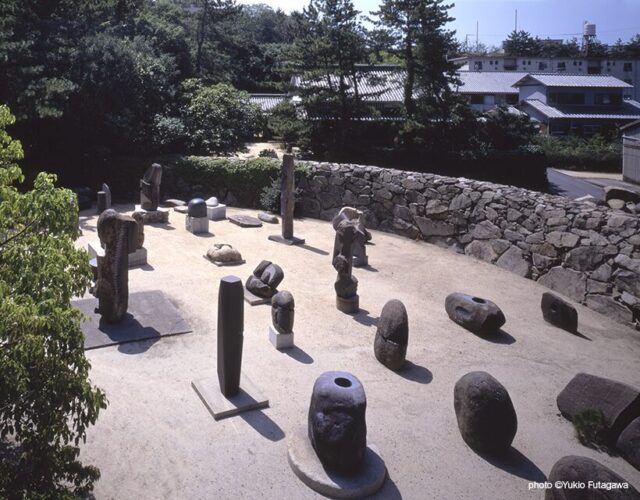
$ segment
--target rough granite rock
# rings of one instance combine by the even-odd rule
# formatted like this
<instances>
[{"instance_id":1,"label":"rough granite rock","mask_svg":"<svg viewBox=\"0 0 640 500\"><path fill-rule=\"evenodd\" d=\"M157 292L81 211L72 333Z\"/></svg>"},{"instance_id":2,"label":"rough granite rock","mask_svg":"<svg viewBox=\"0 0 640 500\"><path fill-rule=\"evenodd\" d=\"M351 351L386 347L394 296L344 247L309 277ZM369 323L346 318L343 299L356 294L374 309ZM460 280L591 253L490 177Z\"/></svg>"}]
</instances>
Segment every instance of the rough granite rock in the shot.
<instances>
[{"instance_id":1,"label":"rough granite rock","mask_svg":"<svg viewBox=\"0 0 640 500\"><path fill-rule=\"evenodd\" d=\"M637 469L640 470L640 416L631 422L623 431L620 435L616 443L616 448L625 459L626 460Z\"/></svg>"},{"instance_id":2,"label":"rough granite rock","mask_svg":"<svg viewBox=\"0 0 640 500\"><path fill-rule=\"evenodd\" d=\"M631 323L633 320L633 312L610 296L600 295L586 295L586 306L610 318L614 318L616 321L624 323Z\"/></svg>"},{"instance_id":3,"label":"rough granite rock","mask_svg":"<svg viewBox=\"0 0 640 500\"><path fill-rule=\"evenodd\" d=\"M513 246L499 257L496 263L499 267L506 269L523 277L527 277L529 275L531 267L529 262L525 258L523 252L518 248Z\"/></svg>"},{"instance_id":4,"label":"rough granite rock","mask_svg":"<svg viewBox=\"0 0 640 500\"><path fill-rule=\"evenodd\" d=\"M607 428L608 437L615 441L620 434L635 418L640 417L640 392L635 388L617 381L584 373L578 373L557 396L557 406L563 416L572 421L575 415L586 410L598 410L603 413L607 422Z\"/></svg>"},{"instance_id":5,"label":"rough granite rock","mask_svg":"<svg viewBox=\"0 0 640 500\"><path fill-rule=\"evenodd\" d=\"M577 271L564 268L559 265L550 269L548 273L538 279L538 283L560 293L567 296L572 299L581 302L584 298L586 291L586 275Z\"/></svg>"},{"instance_id":6,"label":"rough granite rock","mask_svg":"<svg viewBox=\"0 0 640 500\"><path fill-rule=\"evenodd\" d=\"M403 366L406 355L408 340L408 318L406 309L403 303L397 299L392 299L385 304L379 317L374 344L374 353L377 360L392 370L398 370Z\"/></svg>"},{"instance_id":7,"label":"rough granite rock","mask_svg":"<svg viewBox=\"0 0 640 500\"><path fill-rule=\"evenodd\" d=\"M466 246L464 250L465 254L479 259L488 262L494 262L498 257L498 255L494 249L492 243L488 240L473 240L470 244Z\"/></svg>"},{"instance_id":8,"label":"rough granite rock","mask_svg":"<svg viewBox=\"0 0 640 500\"><path fill-rule=\"evenodd\" d=\"M243 262L242 257L239 251L228 244L219 243L214 245L214 247L208 250L206 255L210 260L214 262L230 264Z\"/></svg>"},{"instance_id":9,"label":"rough granite rock","mask_svg":"<svg viewBox=\"0 0 640 500\"><path fill-rule=\"evenodd\" d=\"M277 331L282 334L291 334L293 330L295 307L294 299L291 293L287 291L279 291L271 298L272 314L272 324Z\"/></svg>"},{"instance_id":10,"label":"rough granite rock","mask_svg":"<svg viewBox=\"0 0 640 500\"><path fill-rule=\"evenodd\" d=\"M499 329L505 324L506 318L498 306L490 300L485 299L461 293L453 293L447 296L445 303L445 308L447 313L452 320L466 329L479 335L490 335L498 333Z\"/></svg>"},{"instance_id":11,"label":"rough granite rock","mask_svg":"<svg viewBox=\"0 0 640 500\"><path fill-rule=\"evenodd\" d=\"M565 456L556 462L552 468L547 480L551 488L545 490L544 500L640 500L640 493L626 480L605 466L590 458L578 456ZM595 488L591 485L599 483L605 485L614 483L619 484L625 483L629 485L628 489L613 488L609 489L605 487ZM562 485L574 485L574 488L562 487Z\"/></svg>"},{"instance_id":12,"label":"rough granite rock","mask_svg":"<svg viewBox=\"0 0 640 500\"><path fill-rule=\"evenodd\" d=\"M510 448L517 431L517 416L508 392L500 382L486 372L477 371L468 373L458 380L454 389L454 407L459 430L465 442L477 452L497 455L506 453Z\"/></svg>"},{"instance_id":13,"label":"rough granite rock","mask_svg":"<svg viewBox=\"0 0 640 500\"><path fill-rule=\"evenodd\" d=\"M542 296L541 304L541 308L544 320L560 328L572 333L577 333L578 329L578 314L576 308L561 298L549 292L545 292Z\"/></svg>"},{"instance_id":14,"label":"rough granite rock","mask_svg":"<svg viewBox=\"0 0 640 500\"><path fill-rule=\"evenodd\" d=\"M366 395L361 382L353 375L346 372L333 371L323 373L314 384L308 416L308 434L312 445L324 467L331 470L350 475L358 472L366 451Z\"/></svg>"}]
</instances>

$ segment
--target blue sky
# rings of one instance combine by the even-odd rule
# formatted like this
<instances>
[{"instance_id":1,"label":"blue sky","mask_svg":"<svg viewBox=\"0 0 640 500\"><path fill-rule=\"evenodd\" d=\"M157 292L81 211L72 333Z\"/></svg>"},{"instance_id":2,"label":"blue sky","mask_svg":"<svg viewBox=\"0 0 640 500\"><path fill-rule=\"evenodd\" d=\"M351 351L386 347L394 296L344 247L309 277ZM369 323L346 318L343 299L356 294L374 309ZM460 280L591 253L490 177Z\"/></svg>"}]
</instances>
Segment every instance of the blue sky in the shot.
<instances>
[{"instance_id":1,"label":"blue sky","mask_svg":"<svg viewBox=\"0 0 640 500\"><path fill-rule=\"evenodd\" d=\"M477 21L479 25L479 41L488 45L498 45L514 29L515 10L518 9L518 27L542 38L560 38L569 39L580 34L585 20L596 24L599 39L606 43L614 43L619 37L625 41L635 34L640 32L640 0L456 0L451 12L456 21L451 24L451 28L456 30L458 39L463 40L468 34L470 41L475 41ZM307 3L299 0L258 0L274 7L278 7L288 12L301 9ZM356 8L364 13L377 9L380 0L354 0ZM255 0L239 0L239 3L260 3Z\"/></svg>"}]
</instances>

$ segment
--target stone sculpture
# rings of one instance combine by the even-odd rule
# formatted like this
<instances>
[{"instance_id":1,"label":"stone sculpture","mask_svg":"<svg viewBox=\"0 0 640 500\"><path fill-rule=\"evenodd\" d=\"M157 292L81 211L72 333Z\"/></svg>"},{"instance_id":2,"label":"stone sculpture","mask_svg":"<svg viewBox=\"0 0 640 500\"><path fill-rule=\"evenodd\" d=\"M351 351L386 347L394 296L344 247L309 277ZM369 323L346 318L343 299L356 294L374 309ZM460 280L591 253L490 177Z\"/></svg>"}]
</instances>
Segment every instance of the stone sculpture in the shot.
<instances>
[{"instance_id":1,"label":"stone sculpture","mask_svg":"<svg viewBox=\"0 0 640 500\"><path fill-rule=\"evenodd\" d=\"M145 173L143 177L140 181L141 199L141 208L150 211L154 211L158 209L160 198L160 186L162 175L162 167L160 164L154 163Z\"/></svg>"},{"instance_id":2,"label":"stone sculpture","mask_svg":"<svg viewBox=\"0 0 640 500\"><path fill-rule=\"evenodd\" d=\"M282 220L281 229L281 235L273 235L269 236L269 240L290 245L304 244L305 240L294 236L293 223L295 204L295 176L294 159L292 154L286 153L283 156L283 160L281 168L281 216Z\"/></svg>"},{"instance_id":3,"label":"stone sculpture","mask_svg":"<svg viewBox=\"0 0 640 500\"><path fill-rule=\"evenodd\" d=\"M105 210L111 208L112 203L111 192L109 187L106 183L102 183L102 189L97 194L97 213L100 214Z\"/></svg>"},{"instance_id":4,"label":"stone sculpture","mask_svg":"<svg viewBox=\"0 0 640 500\"><path fill-rule=\"evenodd\" d=\"M361 382L353 375L347 372L332 371L321 374L314 384L308 416L308 437L321 463L328 469L345 474L356 474L362 463L365 454L367 429L365 417L366 405L366 395Z\"/></svg>"},{"instance_id":5,"label":"stone sculpture","mask_svg":"<svg viewBox=\"0 0 640 500\"><path fill-rule=\"evenodd\" d=\"M508 451L517 431L517 416L511 400L507 391L496 379L486 372L469 372L457 381L454 390L454 405L458 426L464 441L473 449L479 452L491 454L501 454Z\"/></svg>"},{"instance_id":6,"label":"stone sculpture","mask_svg":"<svg viewBox=\"0 0 640 500\"><path fill-rule=\"evenodd\" d=\"M640 493L626 480L605 466L590 458L578 456L565 456L556 462L552 468L547 480L551 487L545 490L545 500L640 500ZM596 488L590 485L599 483L604 484L628 484L626 489L616 488L609 489L603 488ZM568 487L564 485L573 485L573 487Z\"/></svg>"},{"instance_id":7,"label":"stone sculpture","mask_svg":"<svg viewBox=\"0 0 640 500\"><path fill-rule=\"evenodd\" d=\"M355 234L354 242L352 250L354 267L363 267L368 265L368 257L366 253L366 248L365 243L371 240L371 233L365 228L363 220L363 213L355 208L349 207L343 207L340 211L334 218L332 222L334 229L343 221L346 220L352 221L356 229Z\"/></svg>"},{"instance_id":8,"label":"stone sculpture","mask_svg":"<svg viewBox=\"0 0 640 500\"><path fill-rule=\"evenodd\" d=\"M136 249L138 250L143 248L144 243L145 239L144 230L144 218L140 212L134 212L131 217L136 221L137 225L137 230ZM146 262L146 254L145 256L145 264Z\"/></svg>"},{"instance_id":9,"label":"stone sculpture","mask_svg":"<svg viewBox=\"0 0 640 500\"><path fill-rule=\"evenodd\" d=\"M226 205L219 203L218 198L214 197L211 197L206 200L207 214L210 220L218 221L226 218Z\"/></svg>"},{"instance_id":10,"label":"stone sculpture","mask_svg":"<svg viewBox=\"0 0 640 500\"><path fill-rule=\"evenodd\" d=\"M616 443L616 448L625 459L638 470L640 470L640 417L637 417L628 425L620 435Z\"/></svg>"},{"instance_id":11,"label":"stone sculpture","mask_svg":"<svg viewBox=\"0 0 640 500\"><path fill-rule=\"evenodd\" d=\"M295 304L294 299L291 293L287 291L279 291L272 297L271 302L272 324L269 329L269 335L271 343L278 349L293 347L293 329L295 310Z\"/></svg>"},{"instance_id":12,"label":"stone sculpture","mask_svg":"<svg viewBox=\"0 0 640 500\"><path fill-rule=\"evenodd\" d=\"M377 359L391 370L399 370L404 364L406 355L408 340L408 318L406 309L403 303L398 300L394 299L387 302L383 308L379 319L374 344L374 352Z\"/></svg>"},{"instance_id":13,"label":"stone sculpture","mask_svg":"<svg viewBox=\"0 0 640 500\"><path fill-rule=\"evenodd\" d=\"M264 259L255 269L250 277L246 280L246 287L250 292L259 297L266 298L270 298L277 293L277 288L284 278L284 273L280 266Z\"/></svg>"},{"instance_id":14,"label":"stone sculpture","mask_svg":"<svg viewBox=\"0 0 640 500\"><path fill-rule=\"evenodd\" d=\"M98 299L98 306L96 310L107 323L116 323L121 321L127 312L128 304L128 254L135 251L138 238L138 230L137 223L132 217L120 214L112 209L107 209L99 217L97 226L99 238L104 249L104 255L97 255L97 280L92 292Z\"/></svg>"},{"instance_id":15,"label":"stone sculpture","mask_svg":"<svg viewBox=\"0 0 640 500\"><path fill-rule=\"evenodd\" d=\"M541 304L541 308L544 320L560 328L572 333L576 333L578 329L578 314L576 309L570 304L559 297L546 291L542 296Z\"/></svg>"},{"instance_id":16,"label":"stone sculpture","mask_svg":"<svg viewBox=\"0 0 640 500\"><path fill-rule=\"evenodd\" d=\"M453 293L447 296L445 303L445 308L447 313L452 320L466 329L476 334L485 336L496 334L506 321L504 314L496 304L489 300L461 293Z\"/></svg>"},{"instance_id":17,"label":"stone sculpture","mask_svg":"<svg viewBox=\"0 0 640 500\"><path fill-rule=\"evenodd\" d=\"M238 394L240 386L243 340L244 316L243 287L240 278L233 276L226 276L220 280L218 299L217 344L217 372L221 393L228 398Z\"/></svg>"},{"instance_id":18,"label":"stone sculpture","mask_svg":"<svg viewBox=\"0 0 640 500\"><path fill-rule=\"evenodd\" d=\"M207 206L205 201L201 198L195 198L190 200L188 204L188 210L187 214L192 217L207 217Z\"/></svg>"},{"instance_id":19,"label":"stone sculpture","mask_svg":"<svg viewBox=\"0 0 640 500\"><path fill-rule=\"evenodd\" d=\"M230 245L222 243L214 244L214 247L208 250L206 256L213 262L219 265L228 265L244 263L244 261L239 251Z\"/></svg>"},{"instance_id":20,"label":"stone sculpture","mask_svg":"<svg viewBox=\"0 0 640 500\"><path fill-rule=\"evenodd\" d=\"M343 219L334 227L336 231L333 254L333 266L338 273L337 279L334 285L336 293L336 305L339 311L349 313L356 313L359 309L359 299L357 292L358 280L352 274L353 257L352 250L356 233L356 228L353 222L345 218Z\"/></svg>"},{"instance_id":21,"label":"stone sculpture","mask_svg":"<svg viewBox=\"0 0 640 500\"><path fill-rule=\"evenodd\" d=\"M194 198L188 202L187 214L185 218L185 226L188 231L194 234L205 233L209 231L209 221L206 202L201 198Z\"/></svg>"}]
</instances>

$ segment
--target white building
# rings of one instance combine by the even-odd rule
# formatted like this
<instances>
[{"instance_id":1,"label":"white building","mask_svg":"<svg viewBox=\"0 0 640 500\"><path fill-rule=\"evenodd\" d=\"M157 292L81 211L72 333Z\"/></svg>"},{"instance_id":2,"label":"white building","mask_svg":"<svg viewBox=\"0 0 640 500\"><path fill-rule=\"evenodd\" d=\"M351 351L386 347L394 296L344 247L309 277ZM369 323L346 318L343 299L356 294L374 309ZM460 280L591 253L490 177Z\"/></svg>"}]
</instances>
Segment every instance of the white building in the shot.
<instances>
[{"instance_id":1,"label":"white building","mask_svg":"<svg viewBox=\"0 0 640 500\"><path fill-rule=\"evenodd\" d=\"M636 121L621 128L623 135L623 178L625 181L640 184L640 121Z\"/></svg>"}]
</instances>

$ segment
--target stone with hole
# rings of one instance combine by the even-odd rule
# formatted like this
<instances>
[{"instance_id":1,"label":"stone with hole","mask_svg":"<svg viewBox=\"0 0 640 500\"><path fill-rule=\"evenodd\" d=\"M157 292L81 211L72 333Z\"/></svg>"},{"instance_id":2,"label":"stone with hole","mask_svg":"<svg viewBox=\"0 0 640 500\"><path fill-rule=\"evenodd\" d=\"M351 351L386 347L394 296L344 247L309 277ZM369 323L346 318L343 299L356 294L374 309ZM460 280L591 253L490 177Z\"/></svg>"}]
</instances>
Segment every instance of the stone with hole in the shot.
<instances>
[{"instance_id":1,"label":"stone with hole","mask_svg":"<svg viewBox=\"0 0 640 500\"><path fill-rule=\"evenodd\" d=\"M504 314L496 304L489 300L462 293L453 293L447 296L445 303L445 308L447 313L452 320L466 329L479 335L489 335L496 334L506 321Z\"/></svg>"},{"instance_id":2,"label":"stone with hole","mask_svg":"<svg viewBox=\"0 0 640 500\"><path fill-rule=\"evenodd\" d=\"M549 292L545 292L542 296L541 304L541 308L544 320L562 329L575 334L578 330L578 314L576 308L561 298Z\"/></svg>"}]
</instances>

